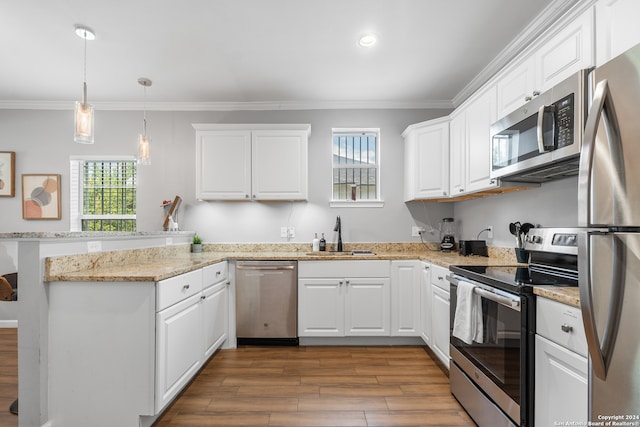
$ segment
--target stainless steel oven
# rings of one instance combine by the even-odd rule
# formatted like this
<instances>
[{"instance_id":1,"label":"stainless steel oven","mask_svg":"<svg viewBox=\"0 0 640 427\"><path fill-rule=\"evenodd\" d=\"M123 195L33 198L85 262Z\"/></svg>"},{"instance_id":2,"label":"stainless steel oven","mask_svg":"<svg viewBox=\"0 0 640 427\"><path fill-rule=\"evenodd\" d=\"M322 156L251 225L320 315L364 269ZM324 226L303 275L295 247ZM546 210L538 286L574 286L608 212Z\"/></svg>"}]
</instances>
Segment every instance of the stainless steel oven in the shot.
<instances>
[{"instance_id":1,"label":"stainless steel oven","mask_svg":"<svg viewBox=\"0 0 640 427\"><path fill-rule=\"evenodd\" d=\"M451 333L450 350L452 361L450 372L452 393L467 407L473 407L477 413L471 415L478 420L478 425L505 426L522 425L521 414L522 399L527 397L526 369L529 355L530 306L533 302L529 295L511 293L457 274L452 274L450 278L451 288L451 325L455 320L455 308L457 304L457 291L460 280L475 285L473 292L478 296L478 303L481 307L483 336L480 342L474 340L468 343ZM486 397L484 403L478 397L478 393L473 390L474 384L481 388ZM518 269L513 267L514 275ZM472 383L467 378L472 378Z\"/></svg>"},{"instance_id":2,"label":"stainless steel oven","mask_svg":"<svg viewBox=\"0 0 640 427\"><path fill-rule=\"evenodd\" d=\"M530 251L530 264L526 266L450 266L451 293L450 376L451 392L480 427L522 426L534 426L534 409L535 299L532 286L578 286L577 255L577 240L563 229L537 228L530 230L525 242L525 248ZM468 300L468 294L459 293L459 288L472 289L472 306L475 310L473 339L456 331L456 312L459 308L459 300Z\"/></svg>"}]
</instances>

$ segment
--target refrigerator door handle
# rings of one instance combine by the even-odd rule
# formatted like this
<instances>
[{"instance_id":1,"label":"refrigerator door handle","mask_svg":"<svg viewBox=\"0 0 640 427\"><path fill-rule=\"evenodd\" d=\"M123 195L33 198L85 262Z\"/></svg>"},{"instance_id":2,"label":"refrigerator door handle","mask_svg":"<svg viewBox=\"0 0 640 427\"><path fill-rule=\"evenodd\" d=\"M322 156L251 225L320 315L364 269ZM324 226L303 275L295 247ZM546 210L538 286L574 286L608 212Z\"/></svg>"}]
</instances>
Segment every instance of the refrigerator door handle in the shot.
<instances>
[{"instance_id":1,"label":"refrigerator door handle","mask_svg":"<svg viewBox=\"0 0 640 427\"><path fill-rule=\"evenodd\" d=\"M598 338L593 302L591 267L593 263L590 238L592 234L587 232L580 234L578 239L579 251L579 258L578 262L580 278L580 301L584 327L593 371L598 378L605 380L613 352L620 322L625 280L626 248L621 238L615 235L611 236L613 244L611 286L609 305L607 311L602 341ZM607 236L603 232L601 236Z\"/></svg>"},{"instance_id":2,"label":"refrigerator door handle","mask_svg":"<svg viewBox=\"0 0 640 427\"><path fill-rule=\"evenodd\" d=\"M596 138L601 118L605 127L608 141L609 155L607 159L607 169L611 175L612 183L617 193L614 199L613 214L610 225L614 225L621 215L625 216L625 204L614 200L619 199L626 200L626 188L625 167L618 123L607 78L598 83L594 92L592 103L585 126L582 143L578 181L578 225L582 227L602 226L606 224L595 224L592 216L593 172L594 160L596 149Z\"/></svg>"}]
</instances>

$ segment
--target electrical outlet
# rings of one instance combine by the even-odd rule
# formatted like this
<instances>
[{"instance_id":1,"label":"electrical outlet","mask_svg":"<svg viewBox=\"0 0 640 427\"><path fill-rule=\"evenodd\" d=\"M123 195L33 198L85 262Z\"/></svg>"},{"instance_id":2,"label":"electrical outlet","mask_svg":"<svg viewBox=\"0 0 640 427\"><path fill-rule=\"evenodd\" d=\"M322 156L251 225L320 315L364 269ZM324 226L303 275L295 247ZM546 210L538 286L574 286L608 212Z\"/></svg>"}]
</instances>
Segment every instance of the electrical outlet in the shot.
<instances>
[{"instance_id":1,"label":"electrical outlet","mask_svg":"<svg viewBox=\"0 0 640 427\"><path fill-rule=\"evenodd\" d=\"M173 244L173 239L171 237L167 237L166 239L165 237L165 242L166 246L169 246Z\"/></svg>"},{"instance_id":2,"label":"electrical outlet","mask_svg":"<svg viewBox=\"0 0 640 427\"><path fill-rule=\"evenodd\" d=\"M288 227L281 227L280 232L280 237L283 238L287 238L288 236Z\"/></svg>"},{"instance_id":3,"label":"electrical outlet","mask_svg":"<svg viewBox=\"0 0 640 427\"><path fill-rule=\"evenodd\" d=\"M414 237L419 237L420 235L420 233L424 233L425 232L425 228L420 226L412 226L411 231L411 235Z\"/></svg>"},{"instance_id":4,"label":"electrical outlet","mask_svg":"<svg viewBox=\"0 0 640 427\"><path fill-rule=\"evenodd\" d=\"M102 246L101 241L91 241L87 242L87 251L90 252L98 252L102 250Z\"/></svg>"},{"instance_id":5,"label":"electrical outlet","mask_svg":"<svg viewBox=\"0 0 640 427\"><path fill-rule=\"evenodd\" d=\"M290 238L294 238L295 236L295 227L288 227L288 237Z\"/></svg>"},{"instance_id":6,"label":"electrical outlet","mask_svg":"<svg viewBox=\"0 0 640 427\"><path fill-rule=\"evenodd\" d=\"M487 232L487 238L489 239L493 239L493 227L494 226L490 225L486 227L488 231Z\"/></svg>"}]
</instances>

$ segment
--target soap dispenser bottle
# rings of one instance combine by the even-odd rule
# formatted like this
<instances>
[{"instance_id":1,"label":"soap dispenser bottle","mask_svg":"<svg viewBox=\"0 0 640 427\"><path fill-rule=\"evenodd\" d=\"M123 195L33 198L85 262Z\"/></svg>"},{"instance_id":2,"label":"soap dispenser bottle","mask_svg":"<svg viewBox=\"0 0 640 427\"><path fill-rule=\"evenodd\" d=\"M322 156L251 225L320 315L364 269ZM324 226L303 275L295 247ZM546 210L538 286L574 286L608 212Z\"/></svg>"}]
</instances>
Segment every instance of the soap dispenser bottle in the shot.
<instances>
[{"instance_id":1,"label":"soap dispenser bottle","mask_svg":"<svg viewBox=\"0 0 640 427\"><path fill-rule=\"evenodd\" d=\"M315 252L319 251L320 242L318 238L317 233L315 233L314 236L314 238L312 242L312 251Z\"/></svg>"},{"instance_id":2,"label":"soap dispenser bottle","mask_svg":"<svg viewBox=\"0 0 640 427\"><path fill-rule=\"evenodd\" d=\"M319 242L319 251L326 251L326 241L324 235L324 233L322 233L322 236Z\"/></svg>"}]
</instances>

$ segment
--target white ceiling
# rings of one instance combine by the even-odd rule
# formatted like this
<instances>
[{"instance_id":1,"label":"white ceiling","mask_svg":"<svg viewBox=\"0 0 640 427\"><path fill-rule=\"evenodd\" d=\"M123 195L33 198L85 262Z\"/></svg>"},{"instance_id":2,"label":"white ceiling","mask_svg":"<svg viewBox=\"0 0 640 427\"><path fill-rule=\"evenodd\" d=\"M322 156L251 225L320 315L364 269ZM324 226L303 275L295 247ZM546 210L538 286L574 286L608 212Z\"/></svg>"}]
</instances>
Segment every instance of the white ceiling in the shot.
<instances>
[{"instance_id":1,"label":"white ceiling","mask_svg":"<svg viewBox=\"0 0 640 427\"><path fill-rule=\"evenodd\" d=\"M576 0L111 0L1 0L0 13L0 108L69 108L82 94L84 41L73 32L78 23L94 29L97 38L87 43L87 77L89 102L100 108L140 108L144 89L136 81L142 75L154 81L146 94L147 108L185 109L226 105L278 108L345 108L349 106L381 108L420 108L452 106L481 83L475 76L489 75L528 41L521 35L535 36L544 20L554 19ZM380 38L375 48L363 49L356 45L358 35L371 31ZM515 38L521 45L511 43Z\"/></svg>"}]
</instances>

